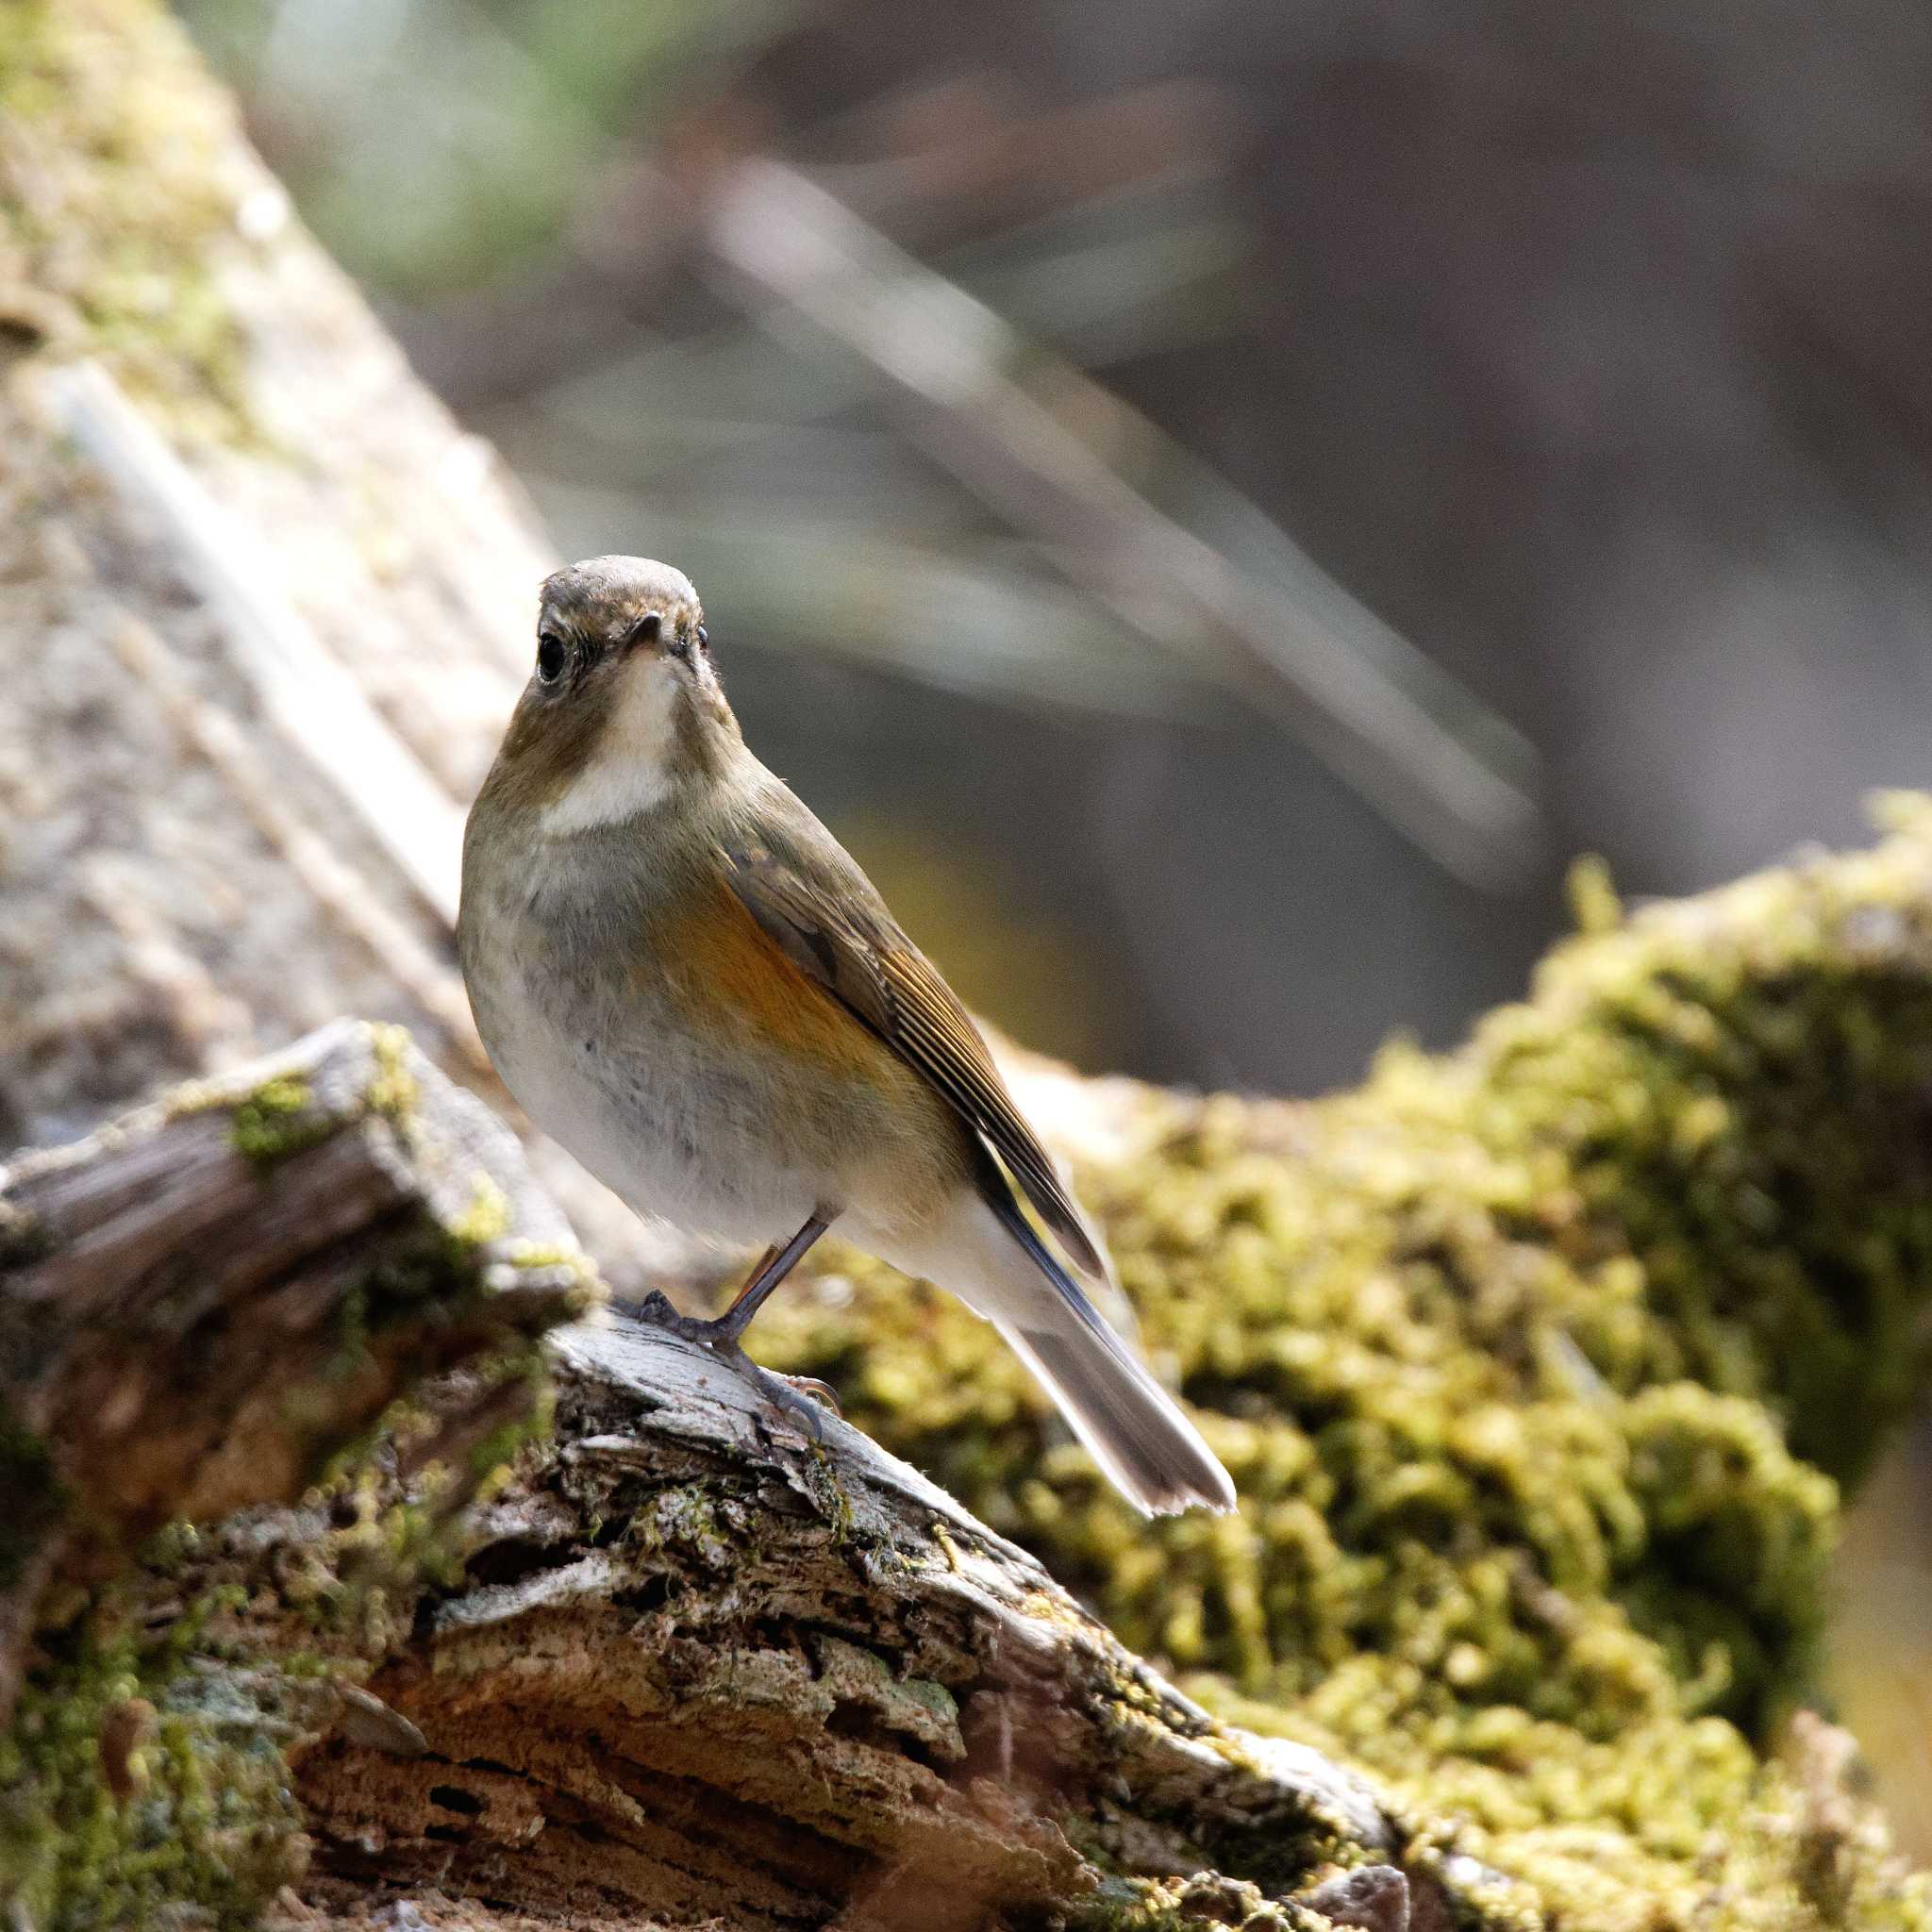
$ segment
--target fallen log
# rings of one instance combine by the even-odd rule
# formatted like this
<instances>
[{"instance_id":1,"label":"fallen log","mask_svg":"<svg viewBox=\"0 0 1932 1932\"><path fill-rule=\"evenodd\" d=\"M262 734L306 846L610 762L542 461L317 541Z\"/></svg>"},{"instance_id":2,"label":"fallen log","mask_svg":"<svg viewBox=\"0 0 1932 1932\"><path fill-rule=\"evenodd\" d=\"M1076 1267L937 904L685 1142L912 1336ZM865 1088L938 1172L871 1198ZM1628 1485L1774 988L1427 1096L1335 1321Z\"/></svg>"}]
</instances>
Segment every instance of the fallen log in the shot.
<instances>
[{"instance_id":1,"label":"fallen log","mask_svg":"<svg viewBox=\"0 0 1932 1932\"><path fill-rule=\"evenodd\" d=\"M587 1302L591 1278L560 1217L527 1179L513 1136L388 1028L344 1023L225 1081L193 1084L71 1148L26 1155L1 1171L0 1386L34 1507L12 1511L6 1661L21 1721L0 1758L0 1813L36 1827L0 1840L0 1893L33 1924L137 1922L164 1906L254 1914L307 1865L306 1919L443 1902L458 1925L545 1923L948 1927L1123 1907L1163 1879L1264 1914L1317 1891L1331 1921L1387 1928L1469 1915L1507 1883L1416 1838L1370 1783L1307 1748L1221 1724L1129 1653L1030 1556L834 1415L808 1427L736 1368L667 1332L618 1316L558 1328L547 1351L558 1399L555 1438L525 1449L513 1482L460 1516L530 1405L532 1338ZM160 1557L133 1546L174 1521L209 1525ZM262 1766L301 1801L265 1805ZM232 1801L225 1830L208 1815L210 1790ZM183 1866L149 1869L171 1841Z\"/></svg>"},{"instance_id":2,"label":"fallen log","mask_svg":"<svg viewBox=\"0 0 1932 1932\"><path fill-rule=\"evenodd\" d=\"M799 1925L971 1927L1130 1900L1120 1876L1186 1879L1207 1873L1253 1910L1333 1876L1336 1859L1385 1868L1384 1884L1326 1900L1337 1923L1382 1924L1416 1898L1424 1924L1505 1888L1474 1863L1421 1851L1370 1784L1307 1749L1218 1724L1124 1648L1038 1563L858 1431L828 1416L816 1442L728 1366L664 1331L622 1319L558 1334L558 1435L510 1491L479 1511L463 1581L415 1607L410 1641L388 1656L367 1687L421 1728L427 1754L405 1758L338 1735L299 1757L298 1786L317 1848L308 1895L350 1910L378 1887L489 1901L491 1910L573 1924L724 1924L752 1932Z\"/></svg>"},{"instance_id":3,"label":"fallen log","mask_svg":"<svg viewBox=\"0 0 1932 1932\"><path fill-rule=\"evenodd\" d=\"M758 1329L770 1359L837 1379L857 1421L1042 1560L1123 1639L1223 1717L1371 1768L1416 1827L1332 1891L1294 1857L1263 1877L1134 1878L1130 1858L1077 1911L1118 1928L1280 1918L1399 1896L1385 1872L1452 1845L1513 1876L1521 1912L1602 1932L1923 1931L1932 1896L1850 1793L1844 1736L1784 1715L1811 1691L1840 1505L1924 1390L1932 1227L1932 816L1903 807L1875 852L1818 858L1624 922L1600 879L1577 894L1590 931L1455 1056L1385 1055L1362 1091L1307 1107L1028 1073L1025 1107L1079 1168L1158 1363L1192 1402L1241 1488L1241 1524L1128 1524L981 1326L829 1244ZM291 612L456 804L474 788L525 666L531 586L549 558L485 453L439 409L298 223L158 0L72 0L23 9L0 48L0 655L34 667L35 702L1 708L0 1143L72 1140L135 1097L261 1052L346 1010L395 1015L456 1078L478 1077L446 935L376 814L345 812L297 708L268 700L257 616L295 663ZM39 1608L34 1670L0 1747L0 1893L19 1924L249 1923L302 1866L289 1760L316 1790L315 1897L276 1908L352 1924L483 1924L460 1857L436 1886L350 1875L356 1846L391 1824L325 1811L339 1729L447 1757L450 1745L326 1674L371 1669L436 1732L443 1712L407 1674L436 1668L438 1603L491 1582L452 1583L449 1505L501 1451L486 1414L441 1499L381 1501L469 1385L460 1374L386 1446L285 1518L257 1513L166 1544L131 1576ZM197 499L129 462L100 383L63 379L94 358L247 541L218 582ZM15 1598L59 1498L37 1436L0 1434L0 1521ZM656 1279L632 1217L531 1150L610 1278ZM461 1811L395 1825L397 1846L454 1844ZM624 1545L625 1525L584 1519L583 1555ZM533 1842L571 1826L540 1789ZM591 1895L524 1923L591 1919Z\"/></svg>"}]
</instances>

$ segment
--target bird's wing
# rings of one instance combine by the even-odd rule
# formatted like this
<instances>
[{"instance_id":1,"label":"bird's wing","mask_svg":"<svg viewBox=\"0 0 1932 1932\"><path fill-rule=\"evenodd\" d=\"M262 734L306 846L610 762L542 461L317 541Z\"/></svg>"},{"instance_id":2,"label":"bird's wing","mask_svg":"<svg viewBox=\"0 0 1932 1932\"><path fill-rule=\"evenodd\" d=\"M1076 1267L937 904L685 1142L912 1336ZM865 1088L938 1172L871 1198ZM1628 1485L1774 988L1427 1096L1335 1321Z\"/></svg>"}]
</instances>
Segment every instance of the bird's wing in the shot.
<instances>
[{"instance_id":1,"label":"bird's wing","mask_svg":"<svg viewBox=\"0 0 1932 1932\"><path fill-rule=\"evenodd\" d=\"M940 974L891 919L850 859L853 881L838 880L836 892L812 879L809 856L795 863L759 843L721 848L729 883L758 924L804 972L919 1073L996 1154L1078 1268L1104 1281L1107 1271L1050 1158L1014 1103L974 1022Z\"/></svg>"}]
</instances>

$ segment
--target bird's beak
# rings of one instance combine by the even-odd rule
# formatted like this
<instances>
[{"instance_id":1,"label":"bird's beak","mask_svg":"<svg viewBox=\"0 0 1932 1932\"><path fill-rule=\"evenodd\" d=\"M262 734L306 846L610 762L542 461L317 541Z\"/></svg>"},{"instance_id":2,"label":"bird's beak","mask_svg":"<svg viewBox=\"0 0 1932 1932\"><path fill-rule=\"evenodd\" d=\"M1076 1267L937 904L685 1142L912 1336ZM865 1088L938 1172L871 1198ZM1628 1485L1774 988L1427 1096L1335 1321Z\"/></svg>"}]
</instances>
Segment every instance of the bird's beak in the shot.
<instances>
[{"instance_id":1,"label":"bird's beak","mask_svg":"<svg viewBox=\"0 0 1932 1932\"><path fill-rule=\"evenodd\" d=\"M627 628L618 641L614 655L621 659L627 659L648 648L648 654L668 650L672 647L665 638L662 616L657 613L647 613Z\"/></svg>"}]
</instances>

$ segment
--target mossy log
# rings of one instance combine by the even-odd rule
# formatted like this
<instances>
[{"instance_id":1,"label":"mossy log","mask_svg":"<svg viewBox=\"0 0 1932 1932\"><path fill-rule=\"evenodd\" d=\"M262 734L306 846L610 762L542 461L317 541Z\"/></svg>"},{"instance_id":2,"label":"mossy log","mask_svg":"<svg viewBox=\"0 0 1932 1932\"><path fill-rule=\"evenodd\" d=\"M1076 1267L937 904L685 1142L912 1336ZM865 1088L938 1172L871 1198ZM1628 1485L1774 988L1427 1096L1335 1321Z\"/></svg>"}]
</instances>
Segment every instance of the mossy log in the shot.
<instances>
[{"instance_id":1,"label":"mossy log","mask_svg":"<svg viewBox=\"0 0 1932 1932\"><path fill-rule=\"evenodd\" d=\"M11 1671L27 1689L0 1753L0 1898L37 1926L138 1924L184 1913L243 1925L306 1868L308 1918L441 1896L463 1926L544 1923L969 1927L1055 1914L1099 1926L1169 1876L1183 1897L1267 1924L1445 1925L1507 1886L1414 1835L1368 1782L1302 1745L1246 1735L1179 1695L1020 1550L843 1422L774 1406L765 1384L665 1331L617 1319L559 1329L548 1353L559 1401L554 1436L524 1451L517 1479L458 1516L533 1413L534 1337L586 1304L590 1276L560 1217L532 1187L508 1130L439 1077L394 1029L344 1024L224 1083L197 1083L77 1145L1 1168L0 1380L10 1424ZM166 1524L206 1526L139 1548Z\"/></svg>"},{"instance_id":2,"label":"mossy log","mask_svg":"<svg viewBox=\"0 0 1932 1932\"><path fill-rule=\"evenodd\" d=\"M1176 1378L1241 1487L1241 1516L1146 1525L1125 1515L985 1331L942 1297L836 1253L759 1324L770 1356L835 1379L860 1424L984 1512L987 1527L836 1422L810 1442L729 1372L648 1333L567 1333L559 1431L461 1531L462 1571L427 1557L407 1473L385 1469L299 1509L211 1532L164 1579L175 1596L237 1598L194 1639L271 1681L295 1657L373 1673L369 1693L421 1732L425 1756L393 1760L331 1727L283 1740L316 1849L298 1910L311 1924L361 1924L394 1905L446 1925L878 1922L926 1872L970 1924L1171 1927L1399 1918L1638 1931L1926 1927L1932 1887L1903 1869L1851 1789L1847 1741L1802 1714L1836 1520L1835 1470L1855 1476L1913 1398L1924 1361L1932 1193L1922 1121L1932 1076L1932 806L1898 800L1873 852L1813 859L1630 919L1585 880L1586 931L1457 1055L1391 1051L1362 1091L1307 1106L1188 1097L1028 1070L1027 1091L1099 1205L1154 1358ZM372 1544L400 1556L374 1595L352 1573Z\"/></svg>"},{"instance_id":3,"label":"mossy log","mask_svg":"<svg viewBox=\"0 0 1932 1932\"><path fill-rule=\"evenodd\" d=\"M211 1522L250 1505L295 1502L402 1394L428 1374L483 1357L492 1361L434 1454L482 1417L528 1408L534 1338L586 1305L591 1277L561 1216L531 1184L514 1138L478 1102L450 1087L396 1029L341 1024L224 1081L194 1085L68 1149L27 1154L0 1168L0 1421L4 1421L6 1520L0 1526L0 1730L5 1728L49 1592L116 1574L144 1539L175 1521Z\"/></svg>"},{"instance_id":4,"label":"mossy log","mask_svg":"<svg viewBox=\"0 0 1932 1932\"><path fill-rule=\"evenodd\" d=\"M1500 1883L1474 1864L1417 1849L1368 1784L1303 1746L1249 1736L1207 1715L1130 1654L1037 1562L857 1431L827 1416L814 1440L746 1378L665 1331L622 1320L559 1336L558 1436L473 1522L464 1578L409 1611L410 1638L388 1654L367 1687L421 1727L427 1754L402 1758L339 1735L299 1756L296 1779L316 1854L308 1895L347 1912L391 1889L475 1900L460 1923L727 1924L745 1932L829 1924L953 1932L1061 1914L1095 1925L1140 1899L1121 1873L1195 1878L1201 1897L1241 1902L1255 1927L1313 1922L1266 1902L1332 1881L1336 1857L1375 1865L1380 1882L1324 1894L1337 1923L1433 1925Z\"/></svg>"},{"instance_id":5,"label":"mossy log","mask_svg":"<svg viewBox=\"0 0 1932 1932\"><path fill-rule=\"evenodd\" d=\"M1242 1496L1239 1528L1185 1519L1143 1528L1118 1507L980 1324L853 1254L824 1257L824 1289L774 1302L758 1341L775 1365L833 1379L855 1420L1047 1561L1136 1650L1168 1659L1185 1689L1222 1714L1370 1767L1459 1846L1524 1882L1544 1914L1590 1927L1928 1924L1932 1887L1886 1856L1882 1829L1839 1789L1846 1762L1792 1711L1812 1694L1842 1486L1860 1476L1924 1391L1932 1285L1932 806L1900 797L1884 806L1890 835L1871 852L1808 858L1697 898L1624 914L1598 873L1578 874L1580 935L1547 959L1526 1002L1492 1013L1453 1055L1390 1047L1361 1090L1311 1104L1173 1094L1106 1082L1041 1100L1103 1220L1151 1353L1192 1402Z\"/></svg>"}]
</instances>

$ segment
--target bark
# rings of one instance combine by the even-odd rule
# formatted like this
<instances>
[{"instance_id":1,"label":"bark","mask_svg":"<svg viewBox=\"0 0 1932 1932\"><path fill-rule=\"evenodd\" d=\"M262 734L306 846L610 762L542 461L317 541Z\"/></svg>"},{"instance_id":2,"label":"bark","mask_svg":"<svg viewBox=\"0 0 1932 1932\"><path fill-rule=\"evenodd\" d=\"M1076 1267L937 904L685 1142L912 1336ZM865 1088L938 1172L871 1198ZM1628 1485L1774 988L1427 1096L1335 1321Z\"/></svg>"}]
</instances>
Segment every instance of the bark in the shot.
<instances>
[{"instance_id":1,"label":"bark","mask_svg":"<svg viewBox=\"0 0 1932 1932\"><path fill-rule=\"evenodd\" d=\"M225 1081L192 1087L71 1148L25 1156L0 1170L0 1394L12 1467L0 1604L0 1728L12 1707L40 1610L54 1586L112 1575L145 1537L174 1521L211 1522L250 1505L296 1502L329 1464L425 1376L476 1357L506 1357L584 1303L590 1273L562 1217L530 1184L513 1138L480 1104L452 1089L396 1031L341 1024ZM462 1432L528 1408L527 1381L499 1370L476 1379L425 1453L446 1457Z\"/></svg>"},{"instance_id":2,"label":"bark","mask_svg":"<svg viewBox=\"0 0 1932 1932\"><path fill-rule=\"evenodd\" d=\"M258 1058L348 1012L399 1021L444 1072L501 1101L472 1027L450 946L457 829L526 671L537 581L557 561L499 460L424 389L353 287L292 218L285 193L242 138L233 109L155 0L23 0L0 12L0 662L27 668L25 691L0 710L0 807L10 827L0 904L0 1147L70 1141L136 1096ZM635 1223L551 1148L537 1148L543 1181L621 1276L637 1272Z\"/></svg>"},{"instance_id":3,"label":"bark","mask_svg":"<svg viewBox=\"0 0 1932 1932\"><path fill-rule=\"evenodd\" d=\"M444 1922L486 1927L519 1913L560 1924L976 1925L1107 1907L1111 1874L1192 1877L1198 1893L1262 1910L1264 1893L1315 1890L1339 1857L1378 1871L1324 1897L1338 1923L1437 1924L1506 1887L1476 1865L1420 1845L1368 1782L1306 1748L1221 1724L1124 1649L1038 1562L838 1418L805 1423L750 1374L667 1333L619 1316L558 1331L549 1353L560 1400L554 1437L522 1455L518 1479L460 1523L447 1473L530 1407L515 1346L583 1302L586 1274L559 1215L533 1189L509 1134L388 1032L344 1024L221 1085L196 1085L70 1149L26 1156L0 1176L12 1266L0 1280L0 1359L11 1431L42 1446L49 1502L8 1597L8 1666L61 1658L76 1586L116 1577L136 1541L167 1522L228 1519L157 1581L149 1569L116 1586L154 1647L195 1601L232 1593L192 1657L103 1713L98 1777L125 1806L145 1725L198 1708L215 1683L260 1742L284 1733L306 1827L273 1875L311 1857L304 1916L353 1918L375 1897L471 1899ZM316 1627L314 1566L350 1575L341 1483L315 1492L328 1460L425 1378L484 1357L488 1367L429 1383L404 1443L364 1469L374 1523L432 1507L466 1557L455 1574L401 1563L385 1576L382 1616ZM31 1907L54 1923L83 1923L97 1907L58 1843ZM345 1674L318 1708L291 1690L303 1655ZM172 1828L193 1833L184 1791L162 1788ZM31 1858L0 1871L17 1899L33 1892Z\"/></svg>"},{"instance_id":4,"label":"bark","mask_svg":"<svg viewBox=\"0 0 1932 1932\"><path fill-rule=\"evenodd\" d=\"M1319 1874L1333 1853L1399 1861L1407 1838L1368 1784L1306 1749L1221 1726L1127 1652L1026 1553L992 1534L918 1474L830 1417L814 1443L741 1377L664 1332L625 1322L561 1336L558 1438L516 1488L480 1511L465 1580L416 1620L418 1634L368 1686L422 1728L430 1755L405 1760L336 1739L302 1758L299 1785L324 1872L311 1894L345 1906L375 1883L490 1900L492 1911L597 1924L724 1923L750 1931L805 1924L969 1926L1042 1916L1103 1894L1103 1872ZM1413 1878L1432 1924L1443 1922L1444 1880L1424 1867ZM1467 1859L1455 1876L1478 1892L1485 1876Z\"/></svg>"}]
</instances>

